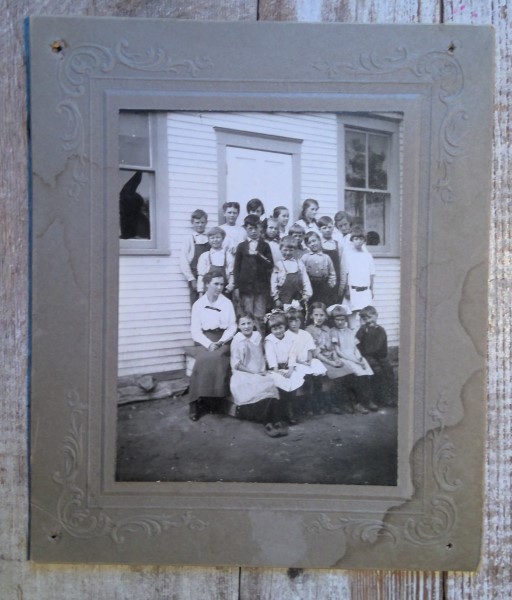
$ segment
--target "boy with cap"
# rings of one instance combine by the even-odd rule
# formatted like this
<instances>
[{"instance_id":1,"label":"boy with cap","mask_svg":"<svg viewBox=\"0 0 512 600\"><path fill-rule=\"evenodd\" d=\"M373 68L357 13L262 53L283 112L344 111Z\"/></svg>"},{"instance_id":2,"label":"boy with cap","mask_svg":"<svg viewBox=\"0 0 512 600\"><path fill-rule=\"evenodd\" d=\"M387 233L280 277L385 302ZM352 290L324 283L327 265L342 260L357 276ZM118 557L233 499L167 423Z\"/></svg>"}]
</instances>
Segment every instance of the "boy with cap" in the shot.
<instances>
[{"instance_id":1,"label":"boy with cap","mask_svg":"<svg viewBox=\"0 0 512 600\"><path fill-rule=\"evenodd\" d=\"M238 289L240 311L252 313L256 320L261 331L266 310L270 295L270 280L274 265L270 247L267 242L261 239L261 227L259 217L253 214L245 216L244 225L248 239L238 245L235 256L234 275L235 289Z\"/></svg>"}]
</instances>

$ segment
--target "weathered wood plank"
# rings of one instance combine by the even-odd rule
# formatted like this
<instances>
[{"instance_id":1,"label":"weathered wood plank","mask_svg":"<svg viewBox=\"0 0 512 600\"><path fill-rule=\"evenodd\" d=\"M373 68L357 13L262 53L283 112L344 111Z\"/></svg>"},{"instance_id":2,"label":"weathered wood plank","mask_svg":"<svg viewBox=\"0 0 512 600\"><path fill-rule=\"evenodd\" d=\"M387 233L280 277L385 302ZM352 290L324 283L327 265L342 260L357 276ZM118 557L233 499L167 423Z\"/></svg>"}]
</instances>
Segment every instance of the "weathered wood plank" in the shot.
<instances>
[{"instance_id":1,"label":"weathered wood plank","mask_svg":"<svg viewBox=\"0 0 512 600\"><path fill-rule=\"evenodd\" d=\"M357 571L305 570L298 569L278 570L242 569L240 600L273 600L277 598L284 600L300 599L307 600L349 598L353 600L383 600L387 598L394 600L443 600L443 577L441 573L405 572Z\"/></svg>"},{"instance_id":2,"label":"weathered wood plank","mask_svg":"<svg viewBox=\"0 0 512 600\"><path fill-rule=\"evenodd\" d=\"M8 0L3 4L0 43L0 83L3 95L4 118L0 120L0 139L10 141L0 147L3 168L0 178L0 252L1 260L0 313L0 383L3 393L0 398L0 598L68 598L238 598L238 569L220 569L36 566L25 561L28 527L26 374L28 330L28 216L26 170L27 156L23 35L23 18L30 14L163 17L234 20L257 19L257 0L145 1L120 3L115 0ZM260 0L259 19L358 22L438 22L441 11L446 22L494 23L497 31L497 53L494 176L494 200L492 210L489 367L489 401L486 536L482 566L478 575L450 574L446 583L447 598L505 598L511 596L511 483L509 462L511 442L510 302L510 186L509 171L511 70L510 59L510 21L505 0L493 4L479 0L444 3L432 0L402 2L342 0L316 2L304 0ZM444 598L442 574L313 571L295 572L242 569L242 598Z\"/></svg>"},{"instance_id":3,"label":"weathered wood plank","mask_svg":"<svg viewBox=\"0 0 512 600\"><path fill-rule=\"evenodd\" d=\"M135 567L47 565L43 566L24 562L3 562L0 572L0 597L4 600L121 600L130 599L145 600L166 599L193 600L214 598L220 600L238 600L238 569L213 568L209 569L158 567Z\"/></svg>"},{"instance_id":4,"label":"weathered wood plank","mask_svg":"<svg viewBox=\"0 0 512 600\"><path fill-rule=\"evenodd\" d=\"M446 582L447 596L451 598L509 598L511 594L512 569L511 565L512 545L510 532L512 527L510 460L512 420L510 400L512 394L510 293L511 279L510 261L511 249L510 158L511 128L510 105L512 93L511 46L511 21L505 1L490 3L472 0L460 3L450 2L444 5L444 22L462 24L493 24L496 32L496 59L493 176L493 199L491 204L489 318L488 356L489 360L486 492L487 499L484 515L484 545L481 565L477 574L449 573Z\"/></svg>"},{"instance_id":5,"label":"weathered wood plank","mask_svg":"<svg viewBox=\"0 0 512 600\"><path fill-rule=\"evenodd\" d=\"M411 0L398 0L386 2L381 0L362 1L358 0L260 0L258 14L259 20L292 21L334 22L355 23L434 23L440 21L440 0L430 0L426 2Z\"/></svg>"}]
</instances>

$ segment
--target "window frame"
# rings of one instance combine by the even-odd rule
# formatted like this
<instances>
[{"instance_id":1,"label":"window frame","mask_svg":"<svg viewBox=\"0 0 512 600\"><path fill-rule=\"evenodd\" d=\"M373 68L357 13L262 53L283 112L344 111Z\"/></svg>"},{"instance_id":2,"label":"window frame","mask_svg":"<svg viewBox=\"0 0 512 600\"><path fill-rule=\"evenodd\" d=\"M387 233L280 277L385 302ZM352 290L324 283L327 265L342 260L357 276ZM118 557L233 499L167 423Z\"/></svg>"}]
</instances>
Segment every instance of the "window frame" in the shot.
<instances>
[{"instance_id":1,"label":"window frame","mask_svg":"<svg viewBox=\"0 0 512 600\"><path fill-rule=\"evenodd\" d=\"M118 171L140 171L154 174L154 197L150 199L150 229L151 235L150 239L119 239L119 251L121 255L170 255L169 210L169 197L167 151L167 113L148 110L122 109L122 112L143 113L148 113L150 166L122 165L118 158Z\"/></svg>"},{"instance_id":2,"label":"window frame","mask_svg":"<svg viewBox=\"0 0 512 600\"><path fill-rule=\"evenodd\" d=\"M340 113L338 117L339 185L339 195L338 202L341 210L345 210L346 175L345 162L345 129L379 135L387 135L389 140L388 175L388 185L387 190L375 190L380 193L389 194L390 198L385 205L385 235L386 243L378 246L367 246L369 251L376 257L400 257L401 180L400 135L401 115L394 116L382 115L375 113ZM357 188L347 188L351 191L357 191ZM362 188L361 191L365 192L368 188Z\"/></svg>"}]
</instances>

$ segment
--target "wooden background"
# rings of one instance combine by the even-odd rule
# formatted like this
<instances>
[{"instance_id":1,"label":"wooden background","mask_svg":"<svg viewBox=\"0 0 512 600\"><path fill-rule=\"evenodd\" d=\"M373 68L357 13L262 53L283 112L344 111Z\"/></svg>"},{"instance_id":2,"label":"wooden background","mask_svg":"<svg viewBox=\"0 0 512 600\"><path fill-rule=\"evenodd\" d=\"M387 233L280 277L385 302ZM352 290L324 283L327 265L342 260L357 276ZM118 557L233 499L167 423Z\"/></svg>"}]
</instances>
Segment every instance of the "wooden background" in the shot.
<instances>
[{"instance_id":1,"label":"wooden background","mask_svg":"<svg viewBox=\"0 0 512 600\"><path fill-rule=\"evenodd\" d=\"M0 600L147 599L305 599L472 599L512 598L511 471L512 437L510 302L511 281L510 258L510 183L508 171L512 138L509 103L512 87L510 24L506 0L322 0L154 0L0 0L0 59L1 63L0 176L0 321ZM156 17L231 20L337 21L351 23L426 23L493 24L497 33L494 147L490 245L488 423L485 534L482 563L478 573L344 571L314 570L298 571L225 568L38 566L27 562L28 510L27 402L28 312L28 254L29 250L25 57L23 43L24 17L37 14L66 15ZM485 235L486 215L482 215L481 230L474 235Z\"/></svg>"}]
</instances>

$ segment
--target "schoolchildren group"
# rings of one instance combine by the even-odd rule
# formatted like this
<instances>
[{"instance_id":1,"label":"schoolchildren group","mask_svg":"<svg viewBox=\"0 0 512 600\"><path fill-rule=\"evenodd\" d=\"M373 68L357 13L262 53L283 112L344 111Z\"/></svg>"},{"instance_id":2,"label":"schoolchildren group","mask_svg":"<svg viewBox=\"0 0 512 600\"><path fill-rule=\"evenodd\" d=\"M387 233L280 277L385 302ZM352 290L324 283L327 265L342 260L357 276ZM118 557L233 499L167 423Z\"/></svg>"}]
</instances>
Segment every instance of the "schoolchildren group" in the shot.
<instances>
[{"instance_id":1,"label":"schoolchildren group","mask_svg":"<svg viewBox=\"0 0 512 600\"><path fill-rule=\"evenodd\" d=\"M229 396L236 408L237 416L263 422L265 433L271 437L287 436L289 425L314 414L333 413L367 413L397 402L393 370L388 358L387 334L377 322L378 315L373 303L375 263L367 247L367 236L362 226L343 211L317 218L319 203L313 199L305 199L298 220L289 226L290 212L285 206L277 206L267 218L261 199L248 201L243 226L236 225L241 210L237 201L223 204L224 224L207 229L208 215L199 208L191 214L192 229L183 246L180 259L181 269L188 282L192 307L191 330L197 349L189 390L189 416L195 422L208 404Z\"/></svg>"}]
</instances>

